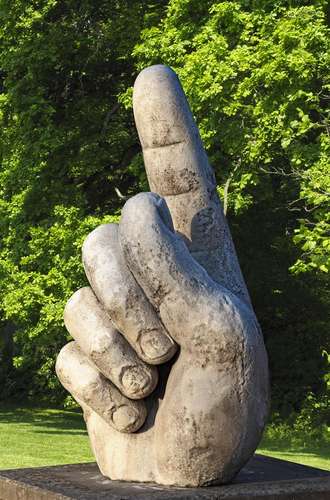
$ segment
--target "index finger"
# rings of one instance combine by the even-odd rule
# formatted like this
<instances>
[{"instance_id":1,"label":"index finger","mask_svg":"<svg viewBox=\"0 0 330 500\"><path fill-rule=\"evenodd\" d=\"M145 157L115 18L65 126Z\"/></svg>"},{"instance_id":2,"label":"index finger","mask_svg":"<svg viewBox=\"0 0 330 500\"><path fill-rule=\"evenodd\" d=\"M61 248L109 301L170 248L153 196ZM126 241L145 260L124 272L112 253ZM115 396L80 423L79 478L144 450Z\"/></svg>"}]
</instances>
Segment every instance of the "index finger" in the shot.
<instances>
[{"instance_id":1,"label":"index finger","mask_svg":"<svg viewBox=\"0 0 330 500\"><path fill-rule=\"evenodd\" d=\"M175 72L166 66L156 65L143 70L136 79L133 95L133 105L135 120L143 152L145 166L151 190L165 198L171 214L175 230L182 235L190 251L194 257L208 272L211 277L249 302L248 293L240 269L234 247L220 201L217 194L215 177L204 149L200 135L179 80Z\"/></svg>"},{"instance_id":2,"label":"index finger","mask_svg":"<svg viewBox=\"0 0 330 500\"><path fill-rule=\"evenodd\" d=\"M185 237L189 247L193 252L218 247L221 228L221 208L216 193L216 184L213 172L210 166L196 125L177 75L168 66L156 65L143 70L139 75L134 85L133 102L134 114L137 128L143 151L144 160L150 187L152 191L166 198L172 217L175 229Z\"/></svg>"}]
</instances>

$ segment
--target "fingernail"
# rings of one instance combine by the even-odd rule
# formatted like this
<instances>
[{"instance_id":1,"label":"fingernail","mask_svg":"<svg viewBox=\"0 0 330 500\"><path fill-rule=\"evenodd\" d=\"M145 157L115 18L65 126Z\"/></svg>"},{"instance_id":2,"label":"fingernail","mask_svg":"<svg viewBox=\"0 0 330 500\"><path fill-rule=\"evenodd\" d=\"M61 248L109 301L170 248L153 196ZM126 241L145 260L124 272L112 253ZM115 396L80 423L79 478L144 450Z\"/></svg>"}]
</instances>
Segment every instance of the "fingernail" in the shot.
<instances>
[{"instance_id":1,"label":"fingernail","mask_svg":"<svg viewBox=\"0 0 330 500\"><path fill-rule=\"evenodd\" d=\"M147 367L138 366L129 367L124 370L121 380L123 387L125 391L125 395L131 398L136 399L140 398L145 397L151 393L154 389L157 383L157 372L155 369L150 367L150 370L147 370Z\"/></svg>"},{"instance_id":2,"label":"fingernail","mask_svg":"<svg viewBox=\"0 0 330 500\"><path fill-rule=\"evenodd\" d=\"M115 424L116 429L122 432L131 432L137 429L136 425L139 420L139 415L137 411L131 407L125 405L121 405L112 415L112 419L114 426Z\"/></svg>"},{"instance_id":3,"label":"fingernail","mask_svg":"<svg viewBox=\"0 0 330 500\"><path fill-rule=\"evenodd\" d=\"M149 360L162 362L166 361L171 358L175 351L175 345L173 341L168 337L156 330L152 330L141 335L140 340L140 346L143 353Z\"/></svg>"}]
</instances>

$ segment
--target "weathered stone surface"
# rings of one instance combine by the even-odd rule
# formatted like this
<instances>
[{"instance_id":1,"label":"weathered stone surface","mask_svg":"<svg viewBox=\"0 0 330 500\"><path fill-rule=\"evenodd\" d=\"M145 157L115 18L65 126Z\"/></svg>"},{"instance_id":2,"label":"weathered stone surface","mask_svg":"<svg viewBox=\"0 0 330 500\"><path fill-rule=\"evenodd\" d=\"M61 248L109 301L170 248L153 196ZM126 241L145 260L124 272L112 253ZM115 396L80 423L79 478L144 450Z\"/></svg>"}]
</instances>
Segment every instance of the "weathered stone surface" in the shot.
<instances>
[{"instance_id":1,"label":"weathered stone surface","mask_svg":"<svg viewBox=\"0 0 330 500\"><path fill-rule=\"evenodd\" d=\"M168 487L163 487L153 484L128 483L106 479L99 472L96 464L82 464L4 471L0 471L0 500L61 500L68 499L91 500L127 500L131 499L156 500L255 500L328 500L330 496L330 473L316 469L266 457L256 456L240 471L233 484L221 486L211 486L207 488L187 489Z\"/></svg>"},{"instance_id":2,"label":"weathered stone surface","mask_svg":"<svg viewBox=\"0 0 330 500\"><path fill-rule=\"evenodd\" d=\"M144 293L129 270L123 257L118 236L118 226L114 224L107 224L98 227L87 237L83 245L82 254L86 275L98 299L111 318L112 322L117 326L118 331L124 332L125 337L142 360L150 364L160 364L171 359L176 350L176 346L165 330L156 312L147 299Z\"/></svg>"},{"instance_id":3,"label":"weathered stone surface","mask_svg":"<svg viewBox=\"0 0 330 500\"><path fill-rule=\"evenodd\" d=\"M152 193L142 193L128 200L123 210L120 225L104 225L92 232L83 245L83 261L90 286L73 294L65 309L65 323L76 342L62 350L57 361L57 373L63 384L82 405L93 450L102 474L112 479L184 486L197 486L229 482L252 456L261 438L267 415L269 399L267 358L262 335L253 311L229 231L216 190L215 180L186 99L175 73L165 66L153 66L140 73L134 88L134 112ZM176 356L169 361L178 347Z\"/></svg>"}]
</instances>

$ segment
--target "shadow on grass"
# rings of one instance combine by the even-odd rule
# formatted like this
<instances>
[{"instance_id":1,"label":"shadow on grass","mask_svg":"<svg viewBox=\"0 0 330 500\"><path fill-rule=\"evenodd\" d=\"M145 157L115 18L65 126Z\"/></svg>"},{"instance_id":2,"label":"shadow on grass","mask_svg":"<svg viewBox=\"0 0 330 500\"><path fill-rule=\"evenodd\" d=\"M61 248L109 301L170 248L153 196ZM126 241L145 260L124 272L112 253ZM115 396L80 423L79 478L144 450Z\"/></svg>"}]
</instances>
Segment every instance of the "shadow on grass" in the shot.
<instances>
[{"instance_id":1,"label":"shadow on grass","mask_svg":"<svg viewBox=\"0 0 330 500\"><path fill-rule=\"evenodd\" d=\"M324 444L316 443L305 437L305 444L298 444L289 439L280 439L273 437L265 436L259 446L258 450L263 453L266 452L282 454L289 458L290 457L294 458L298 456L301 458L310 458L321 459L329 461L330 457L330 442L325 442ZM304 441L303 436L301 436L302 441Z\"/></svg>"},{"instance_id":2,"label":"shadow on grass","mask_svg":"<svg viewBox=\"0 0 330 500\"><path fill-rule=\"evenodd\" d=\"M9 424L22 424L27 426L31 426L33 432L45 434L62 434L83 435L87 434L82 414L79 410L63 410L47 408L37 408L26 406L17 406L0 403L0 423ZM40 427L40 429L34 429L32 428Z\"/></svg>"}]
</instances>

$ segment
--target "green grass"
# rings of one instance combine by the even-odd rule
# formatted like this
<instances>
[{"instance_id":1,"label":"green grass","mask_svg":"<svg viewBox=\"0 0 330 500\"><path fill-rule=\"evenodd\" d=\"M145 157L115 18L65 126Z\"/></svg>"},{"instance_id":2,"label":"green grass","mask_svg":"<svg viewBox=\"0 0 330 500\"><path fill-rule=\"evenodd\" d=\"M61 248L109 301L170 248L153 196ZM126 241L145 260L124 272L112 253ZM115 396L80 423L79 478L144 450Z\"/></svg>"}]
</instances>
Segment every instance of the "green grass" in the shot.
<instances>
[{"instance_id":1,"label":"green grass","mask_svg":"<svg viewBox=\"0 0 330 500\"><path fill-rule=\"evenodd\" d=\"M88 438L82 416L79 412L66 410L8 406L1 405L0 410L0 469L41 466L94 461L94 459L89 447ZM276 433L267 431L259 448L258 453L315 467L330 470L330 447L328 441L322 446L308 446L300 447L276 438Z\"/></svg>"},{"instance_id":2,"label":"green grass","mask_svg":"<svg viewBox=\"0 0 330 500\"><path fill-rule=\"evenodd\" d=\"M318 439L313 441L311 437L307 435L294 433L290 436L288 433L282 438L279 437L280 432L274 432L274 428L269 427L264 433L264 437L257 451L258 453L276 458L326 470L330 470L330 444L329 439Z\"/></svg>"},{"instance_id":3,"label":"green grass","mask_svg":"<svg viewBox=\"0 0 330 500\"><path fill-rule=\"evenodd\" d=\"M94 461L89 445L88 438L82 416L79 412L54 409L42 409L25 407L21 408L0 406L0 469L41 466Z\"/></svg>"}]
</instances>

